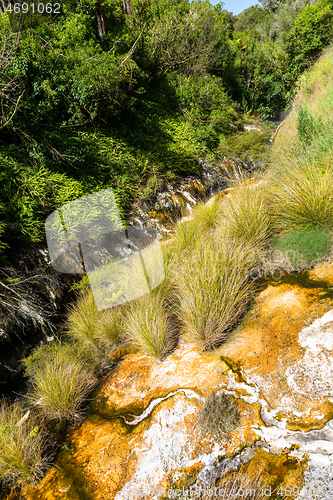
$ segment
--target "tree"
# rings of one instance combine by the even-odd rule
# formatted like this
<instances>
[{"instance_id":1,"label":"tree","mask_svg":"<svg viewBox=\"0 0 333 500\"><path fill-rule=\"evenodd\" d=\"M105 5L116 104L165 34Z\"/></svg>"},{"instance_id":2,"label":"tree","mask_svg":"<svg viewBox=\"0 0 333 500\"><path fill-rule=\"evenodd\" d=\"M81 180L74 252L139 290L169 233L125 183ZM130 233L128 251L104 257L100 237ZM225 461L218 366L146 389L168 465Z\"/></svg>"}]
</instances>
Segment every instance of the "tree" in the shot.
<instances>
[{"instance_id":1,"label":"tree","mask_svg":"<svg viewBox=\"0 0 333 500\"><path fill-rule=\"evenodd\" d=\"M141 45L140 61L144 59L146 65L149 60L150 67L163 75L174 70L178 70L190 75L206 75L210 70L214 70L223 66L228 57L228 50L227 39L231 28L222 9L221 5L214 7L207 1L201 0L196 0L190 3L186 0L139 0L132 1L133 18L131 22L139 32L139 26L146 25L146 32Z\"/></svg>"},{"instance_id":2,"label":"tree","mask_svg":"<svg viewBox=\"0 0 333 500\"><path fill-rule=\"evenodd\" d=\"M287 37L286 44L286 48L290 59L293 72L298 74L311 64L313 60L320 52L333 38L333 27L332 23L333 17L332 1L328 0L318 0L316 3L307 5L301 12L295 21L293 26Z\"/></svg>"},{"instance_id":3,"label":"tree","mask_svg":"<svg viewBox=\"0 0 333 500\"><path fill-rule=\"evenodd\" d=\"M284 4L286 0L259 0L259 2L262 6L264 9L273 10L280 6L283 2Z\"/></svg>"}]
</instances>

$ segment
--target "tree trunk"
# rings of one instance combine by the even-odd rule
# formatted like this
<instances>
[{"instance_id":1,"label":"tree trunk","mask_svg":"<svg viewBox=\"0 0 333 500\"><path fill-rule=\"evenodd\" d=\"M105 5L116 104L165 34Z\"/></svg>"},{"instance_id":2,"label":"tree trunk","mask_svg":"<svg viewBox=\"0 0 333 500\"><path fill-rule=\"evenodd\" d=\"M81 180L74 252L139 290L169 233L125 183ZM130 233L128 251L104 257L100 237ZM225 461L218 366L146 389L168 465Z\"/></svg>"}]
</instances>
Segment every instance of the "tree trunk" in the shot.
<instances>
[{"instance_id":1,"label":"tree trunk","mask_svg":"<svg viewBox=\"0 0 333 500\"><path fill-rule=\"evenodd\" d=\"M126 0L126 10L128 15L132 15L133 13L131 7L131 0Z\"/></svg>"},{"instance_id":2,"label":"tree trunk","mask_svg":"<svg viewBox=\"0 0 333 500\"><path fill-rule=\"evenodd\" d=\"M105 46L104 37L106 33L105 25L103 16L101 11L101 7L99 3L98 4L96 14L97 26L98 30L98 34L101 46L104 50Z\"/></svg>"}]
</instances>

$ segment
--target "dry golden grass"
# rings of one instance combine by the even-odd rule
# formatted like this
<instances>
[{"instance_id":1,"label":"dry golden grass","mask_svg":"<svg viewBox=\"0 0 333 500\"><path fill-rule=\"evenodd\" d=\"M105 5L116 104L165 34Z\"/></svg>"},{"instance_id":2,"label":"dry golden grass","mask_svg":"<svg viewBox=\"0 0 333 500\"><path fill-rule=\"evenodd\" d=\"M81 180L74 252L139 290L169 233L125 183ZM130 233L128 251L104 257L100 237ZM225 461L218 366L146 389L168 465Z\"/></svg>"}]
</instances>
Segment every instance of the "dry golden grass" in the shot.
<instances>
[{"instance_id":1,"label":"dry golden grass","mask_svg":"<svg viewBox=\"0 0 333 500\"><path fill-rule=\"evenodd\" d=\"M272 230L272 222L270 214L270 209L267 203L266 188L266 184L246 184L236 187L228 196L224 198L221 204L221 213L218 219L217 224L218 231L230 238L234 238L241 243L250 243L254 245L261 245L267 242Z\"/></svg>"},{"instance_id":2,"label":"dry golden grass","mask_svg":"<svg viewBox=\"0 0 333 500\"><path fill-rule=\"evenodd\" d=\"M151 295L147 295L132 302L127 313L125 323L125 332L130 342L148 355L161 359L170 353L176 342L177 324L170 306L159 292Z\"/></svg>"},{"instance_id":3,"label":"dry golden grass","mask_svg":"<svg viewBox=\"0 0 333 500\"><path fill-rule=\"evenodd\" d=\"M123 336L124 306L118 306L102 311L98 311L91 290L87 290L78 298L77 302L70 307L65 325L65 330L70 340L83 350L87 355L94 362L96 371L104 371L108 369L108 362L110 354L121 340Z\"/></svg>"},{"instance_id":4,"label":"dry golden grass","mask_svg":"<svg viewBox=\"0 0 333 500\"><path fill-rule=\"evenodd\" d=\"M43 419L54 421L65 421L70 422L76 420L81 417L81 409L84 402L96 383L96 379L84 356L70 344L57 344L45 346L35 354L34 358L26 363L27 368L26 372L30 379L31 387L27 396L29 402L36 410Z\"/></svg>"},{"instance_id":5,"label":"dry golden grass","mask_svg":"<svg viewBox=\"0 0 333 500\"><path fill-rule=\"evenodd\" d=\"M204 350L215 348L225 340L231 328L244 311L248 302L253 295L254 285L249 276L257 262L257 253L251 245L245 245L226 238L215 239L209 238L203 238L196 246L191 254L175 269L173 278L177 293L180 311L179 315L186 336L200 344Z\"/></svg>"}]
</instances>

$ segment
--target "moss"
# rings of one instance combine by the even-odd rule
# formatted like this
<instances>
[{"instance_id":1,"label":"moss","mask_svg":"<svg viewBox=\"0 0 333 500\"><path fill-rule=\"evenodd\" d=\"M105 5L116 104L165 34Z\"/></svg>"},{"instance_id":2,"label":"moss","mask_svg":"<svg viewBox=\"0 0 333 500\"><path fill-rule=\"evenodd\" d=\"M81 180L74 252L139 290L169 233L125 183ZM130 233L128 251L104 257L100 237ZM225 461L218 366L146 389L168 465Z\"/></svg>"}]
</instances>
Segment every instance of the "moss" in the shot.
<instances>
[{"instance_id":1,"label":"moss","mask_svg":"<svg viewBox=\"0 0 333 500\"><path fill-rule=\"evenodd\" d=\"M273 251L285 254L290 259L292 266L297 266L303 262L307 266L311 266L314 262L328 254L332 246L332 236L330 232L322 228L314 228L308 232L298 231L279 236L275 236L271 238L271 244Z\"/></svg>"},{"instance_id":2,"label":"moss","mask_svg":"<svg viewBox=\"0 0 333 500\"><path fill-rule=\"evenodd\" d=\"M65 494L64 500L92 500L94 497L93 489L87 478L81 468L75 462L71 463L71 459L72 451L63 449L59 454L56 461L56 465L60 468L60 480L66 487L67 490Z\"/></svg>"}]
</instances>

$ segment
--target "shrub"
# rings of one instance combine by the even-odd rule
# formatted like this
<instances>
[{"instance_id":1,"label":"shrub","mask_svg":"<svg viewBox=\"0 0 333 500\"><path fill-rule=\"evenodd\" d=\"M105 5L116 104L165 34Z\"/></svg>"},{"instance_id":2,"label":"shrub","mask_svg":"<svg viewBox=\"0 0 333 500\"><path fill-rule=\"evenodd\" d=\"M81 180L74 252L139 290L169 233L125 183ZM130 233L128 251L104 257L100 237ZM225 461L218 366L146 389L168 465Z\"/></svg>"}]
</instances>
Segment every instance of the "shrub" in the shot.
<instances>
[{"instance_id":1,"label":"shrub","mask_svg":"<svg viewBox=\"0 0 333 500\"><path fill-rule=\"evenodd\" d=\"M225 394L219 393L214 393L208 397L204 403L198 415L198 422L202 433L211 435L214 439L218 440L226 438L238 425L240 418L238 407L235 398Z\"/></svg>"},{"instance_id":2,"label":"shrub","mask_svg":"<svg viewBox=\"0 0 333 500\"><path fill-rule=\"evenodd\" d=\"M197 138L207 144L208 148L213 148L217 146L221 137L231 132L230 122L238 118L232 105L233 103L225 90L221 79L215 76L206 74L204 78L197 76L186 76L178 73L175 88L181 110L193 129Z\"/></svg>"},{"instance_id":3,"label":"shrub","mask_svg":"<svg viewBox=\"0 0 333 500\"><path fill-rule=\"evenodd\" d=\"M286 36L286 43L285 47L291 63L291 72L298 74L306 68L320 52L332 39L332 18L333 14L332 5L329 0L319 0L311 4L306 5L294 22L292 28Z\"/></svg>"},{"instance_id":4,"label":"shrub","mask_svg":"<svg viewBox=\"0 0 333 500\"><path fill-rule=\"evenodd\" d=\"M131 304L125 323L125 329L127 336L131 342L147 354L157 358L164 358L171 350L175 343L177 330L176 323L170 308L164 300L160 293L141 297Z\"/></svg>"},{"instance_id":5,"label":"shrub","mask_svg":"<svg viewBox=\"0 0 333 500\"><path fill-rule=\"evenodd\" d=\"M95 370L103 372L109 368L109 358L112 351L119 341L123 332L123 324L124 312L122 307L118 306L102 311L98 311L93 296L92 291L88 290L81 295L75 304L70 307L66 323L65 328L70 339L86 353L87 357L91 359L95 365Z\"/></svg>"},{"instance_id":6,"label":"shrub","mask_svg":"<svg viewBox=\"0 0 333 500\"><path fill-rule=\"evenodd\" d=\"M333 170L332 166L326 167L314 164L310 165L300 166L296 164L289 167L289 169L281 169L276 172L268 187L270 195L270 205L272 212L274 225L277 230L282 232L301 231L308 231L318 226L329 230L333 230L333 213L332 209L333 203Z\"/></svg>"},{"instance_id":7,"label":"shrub","mask_svg":"<svg viewBox=\"0 0 333 500\"><path fill-rule=\"evenodd\" d=\"M253 283L248 278L256 263L256 251L250 246L245 246L225 238L214 240L210 237L202 240L180 265L175 268L173 277L180 305L180 317L186 335L191 339L200 343L204 349L210 349L216 347L227 338L228 332L244 311L247 303L253 293Z\"/></svg>"},{"instance_id":8,"label":"shrub","mask_svg":"<svg viewBox=\"0 0 333 500\"><path fill-rule=\"evenodd\" d=\"M262 187L249 184L247 185L241 185L233 190L230 196L225 197L221 205L221 214L218 221L218 228L221 233L225 233L228 237L233 238L240 242L259 245L266 242L272 230L272 225L269 210L266 199L265 193Z\"/></svg>"},{"instance_id":9,"label":"shrub","mask_svg":"<svg viewBox=\"0 0 333 500\"><path fill-rule=\"evenodd\" d=\"M27 396L28 400L45 419L52 421L65 421L70 422L78 419L81 415L80 410L83 403L94 386L96 381L91 368L85 361L83 356L73 345L67 344L54 343L54 344L44 346L36 351L33 355L24 361L26 368L26 373L30 378L31 388Z\"/></svg>"},{"instance_id":10,"label":"shrub","mask_svg":"<svg viewBox=\"0 0 333 500\"><path fill-rule=\"evenodd\" d=\"M318 260L326 255L330 252L332 245L332 234L326 230L318 227L308 232L294 232L280 236L274 236L271 241L272 248L276 251L286 256L294 268L310 267L312 265Z\"/></svg>"},{"instance_id":11,"label":"shrub","mask_svg":"<svg viewBox=\"0 0 333 500\"><path fill-rule=\"evenodd\" d=\"M46 444L46 440L41 431L34 418L30 417L17 402L10 405L3 399L0 404L0 479L4 485L8 485L12 487L21 487L39 480L48 464L47 459L42 455Z\"/></svg>"}]
</instances>

